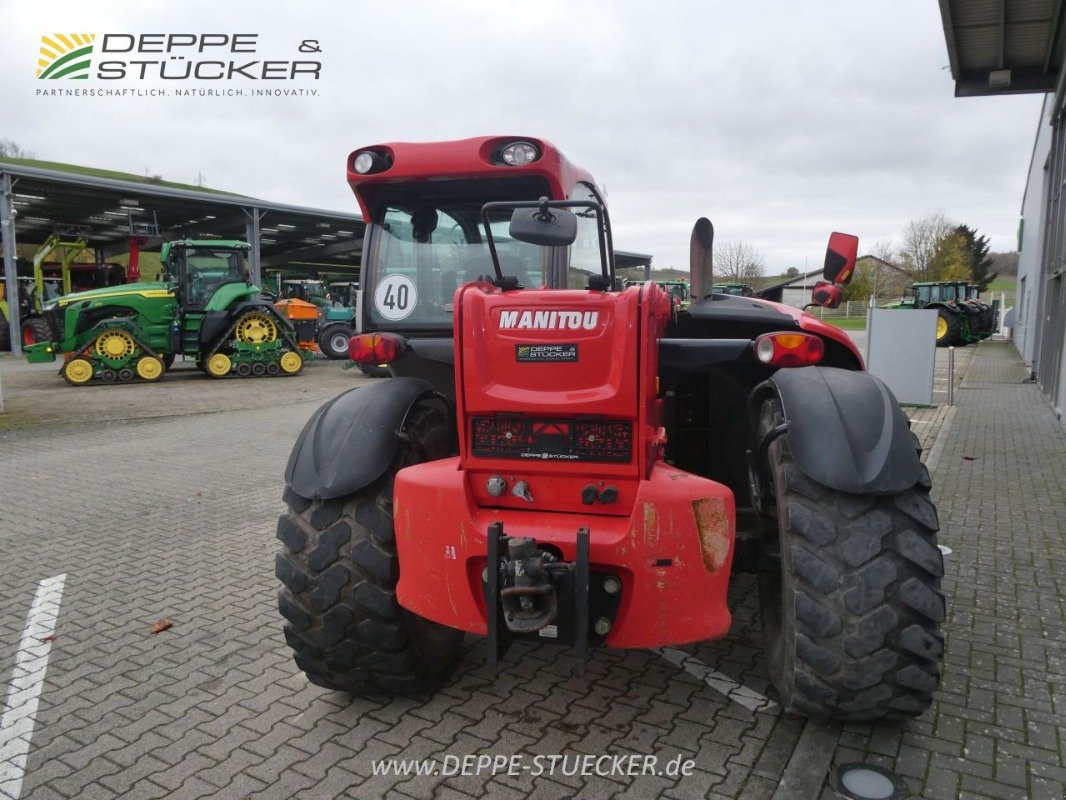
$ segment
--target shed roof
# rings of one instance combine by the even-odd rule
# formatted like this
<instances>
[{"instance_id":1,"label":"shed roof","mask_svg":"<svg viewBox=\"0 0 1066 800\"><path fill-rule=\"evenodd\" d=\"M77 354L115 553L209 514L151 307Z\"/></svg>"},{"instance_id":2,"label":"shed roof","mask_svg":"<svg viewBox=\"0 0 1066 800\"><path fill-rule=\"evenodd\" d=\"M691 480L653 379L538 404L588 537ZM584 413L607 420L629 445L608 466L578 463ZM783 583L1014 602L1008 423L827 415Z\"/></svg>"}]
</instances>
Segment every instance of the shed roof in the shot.
<instances>
[{"instance_id":1,"label":"shed roof","mask_svg":"<svg viewBox=\"0 0 1066 800\"><path fill-rule=\"evenodd\" d=\"M1063 0L939 0L944 32L956 96L974 96L1055 91L1064 57Z\"/></svg>"}]
</instances>

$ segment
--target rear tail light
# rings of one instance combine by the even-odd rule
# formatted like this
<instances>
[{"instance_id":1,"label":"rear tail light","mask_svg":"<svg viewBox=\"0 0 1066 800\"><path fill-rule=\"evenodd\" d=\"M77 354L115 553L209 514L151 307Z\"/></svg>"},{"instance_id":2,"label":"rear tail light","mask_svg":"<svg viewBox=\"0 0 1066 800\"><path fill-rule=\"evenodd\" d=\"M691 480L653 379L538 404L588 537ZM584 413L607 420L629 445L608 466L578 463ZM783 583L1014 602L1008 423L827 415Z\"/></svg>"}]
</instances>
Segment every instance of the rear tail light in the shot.
<instances>
[{"instance_id":1,"label":"rear tail light","mask_svg":"<svg viewBox=\"0 0 1066 800\"><path fill-rule=\"evenodd\" d=\"M377 333L369 333L352 336L349 341L348 351L350 359L357 363L367 365L377 365L390 363L398 358L401 352L400 340L396 337L389 334Z\"/></svg>"},{"instance_id":2,"label":"rear tail light","mask_svg":"<svg viewBox=\"0 0 1066 800\"><path fill-rule=\"evenodd\" d=\"M625 463L631 461L633 448L633 425L627 421L604 420L538 419L515 417L472 417L471 422L471 450L474 456L490 458L507 458L527 460L604 462L609 463Z\"/></svg>"},{"instance_id":3,"label":"rear tail light","mask_svg":"<svg viewBox=\"0 0 1066 800\"><path fill-rule=\"evenodd\" d=\"M764 334L758 337L755 342L755 354L762 363L779 367L798 367L819 364L824 354L824 342L820 337L801 333L784 332Z\"/></svg>"}]
</instances>

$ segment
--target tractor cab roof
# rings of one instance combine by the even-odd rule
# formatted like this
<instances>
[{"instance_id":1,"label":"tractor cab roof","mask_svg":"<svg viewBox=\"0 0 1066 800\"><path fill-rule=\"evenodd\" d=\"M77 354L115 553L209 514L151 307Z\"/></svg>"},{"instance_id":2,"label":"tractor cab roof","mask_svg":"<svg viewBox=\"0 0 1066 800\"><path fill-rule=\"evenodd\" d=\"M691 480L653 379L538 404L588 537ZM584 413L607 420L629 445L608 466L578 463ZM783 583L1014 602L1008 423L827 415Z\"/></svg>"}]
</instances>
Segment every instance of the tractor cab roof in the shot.
<instances>
[{"instance_id":1,"label":"tractor cab roof","mask_svg":"<svg viewBox=\"0 0 1066 800\"><path fill-rule=\"evenodd\" d=\"M176 247L214 249L250 249L250 244L241 240L209 239L181 239L166 243L164 246L168 245L172 248Z\"/></svg>"},{"instance_id":2,"label":"tractor cab roof","mask_svg":"<svg viewBox=\"0 0 1066 800\"><path fill-rule=\"evenodd\" d=\"M590 174L572 164L554 145L543 139L519 136L488 136L449 141L420 143L396 142L373 145L353 151L348 158L347 179L359 202L365 220L371 221L376 200L386 186L415 182L447 180L458 181L489 179L539 178L546 182L551 197L560 198L567 197L571 188L577 182L595 183ZM505 149L514 144L526 144L532 147L533 159L521 164L509 163L503 155Z\"/></svg>"}]
</instances>

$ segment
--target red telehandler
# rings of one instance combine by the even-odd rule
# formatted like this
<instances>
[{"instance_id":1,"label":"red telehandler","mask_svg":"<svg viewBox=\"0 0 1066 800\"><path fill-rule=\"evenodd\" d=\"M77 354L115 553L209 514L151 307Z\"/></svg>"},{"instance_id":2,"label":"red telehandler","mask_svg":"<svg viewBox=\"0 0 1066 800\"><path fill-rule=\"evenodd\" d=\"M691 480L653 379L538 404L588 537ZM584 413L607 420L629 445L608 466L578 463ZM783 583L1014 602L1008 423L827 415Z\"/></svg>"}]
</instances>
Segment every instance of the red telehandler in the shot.
<instances>
[{"instance_id":1,"label":"red telehandler","mask_svg":"<svg viewBox=\"0 0 1066 800\"><path fill-rule=\"evenodd\" d=\"M920 715L929 705L941 670L945 608L937 517L916 439L889 389L863 370L861 355L843 332L789 306L713 292L711 223L699 219L691 239L692 305L682 311L654 282L623 289L614 274L611 229L605 203L592 178L543 139L488 137L430 144L391 143L358 149L348 159L348 177L368 225L364 244L362 330L349 344L354 361L389 365L393 379L347 391L316 411L297 440L286 469L286 512L279 521L279 605L297 665L318 685L356 692L422 692L440 684L466 632L486 637L487 659L497 669L510 642L524 639L570 646L580 667L593 647L652 648L724 637L730 627L727 586L738 570L758 573L769 675L786 711L862 720ZM815 300L833 306L854 267L857 239L833 233Z\"/></svg>"}]
</instances>

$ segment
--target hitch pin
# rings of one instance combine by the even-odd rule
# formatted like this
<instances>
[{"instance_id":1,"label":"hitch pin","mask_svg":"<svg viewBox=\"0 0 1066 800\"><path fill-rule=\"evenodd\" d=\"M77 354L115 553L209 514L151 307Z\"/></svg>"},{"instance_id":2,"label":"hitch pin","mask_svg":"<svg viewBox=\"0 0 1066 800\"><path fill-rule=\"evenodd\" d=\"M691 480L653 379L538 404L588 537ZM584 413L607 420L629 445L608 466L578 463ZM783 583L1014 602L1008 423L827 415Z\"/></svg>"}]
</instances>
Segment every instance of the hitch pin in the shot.
<instances>
[{"instance_id":1,"label":"hitch pin","mask_svg":"<svg viewBox=\"0 0 1066 800\"><path fill-rule=\"evenodd\" d=\"M528 488L528 484L524 481L517 481L512 488L512 493L513 495L530 503L534 502L534 499Z\"/></svg>"}]
</instances>

